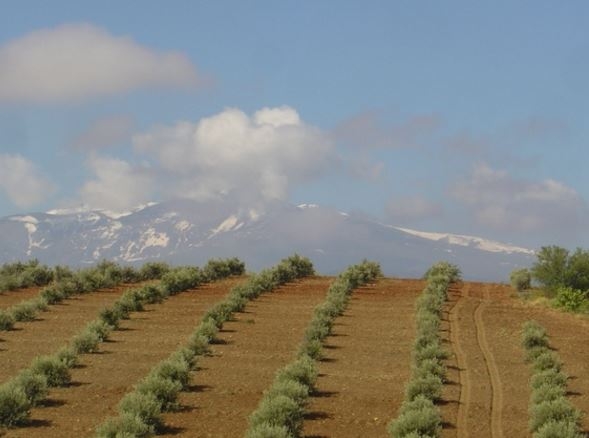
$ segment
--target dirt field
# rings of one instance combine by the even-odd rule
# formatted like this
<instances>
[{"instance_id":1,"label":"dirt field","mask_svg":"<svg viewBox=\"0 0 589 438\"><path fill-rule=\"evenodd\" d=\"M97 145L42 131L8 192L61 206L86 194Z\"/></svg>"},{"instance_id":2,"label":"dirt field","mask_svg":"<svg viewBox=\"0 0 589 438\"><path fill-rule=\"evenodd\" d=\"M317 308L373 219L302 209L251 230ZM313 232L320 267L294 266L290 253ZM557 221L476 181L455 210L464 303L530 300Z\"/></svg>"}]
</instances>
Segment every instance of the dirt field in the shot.
<instances>
[{"instance_id":1,"label":"dirt field","mask_svg":"<svg viewBox=\"0 0 589 438\"><path fill-rule=\"evenodd\" d=\"M311 400L309 408L310 412L304 426L305 437L332 437L387 437L386 425L396 413L403 399L404 386L410 376L410 353L414 337L414 302L426 283L418 280L400 280L384 279L375 284L355 291L344 315L337 319L332 337L328 338L325 358L319 365L320 377L317 384L318 392Z\"/></svg>"},{"instance_id":2,"label":"dirt field","mask_svg":"<svg viewBox=\"0 0 589 438\"><path fill-rule=\"evenodd\" d=\"M529 370L520 343L521 325L527 319L536 319L547 329L551 343L564 362L564 369L571 377L569 384L571 402L586 414L583 420L584 431L589 431L589 348L589 321L567 314L527 304L514 297L511 288L502 285L465 282L452 286L442 326L442 337L450 354L448 380L441 405L444 423L443 437L528 437ZM414 304L425 283L418 280L384 279L355 292L345 314L336 320L334 335L327 340L324 359L319 365L318 392L311 399L304 427L305 438L386 437L386 425L397 414L410 373L410 356L414 335ZM227 324L220 334L221 343L213 346L212 355L201 359L198 370L194 373L192 390L180 395L181 411L164 415L168 428L163 435L189 437L242 437L247 426L247 419L272 381L276 370L293 359L314 307L323 301L331 278L316 277L285 286L248 304L246 311ZM82 356L81 367L72 370L73 385L52 391L47 404L33 410L31 426L8 431L7 437L91 437L96 426L115 413L117 404L123 395L158 362L184 342L206 310L222 298L239 279L232 279L176 295L162 304L148 306L147 311L133 314L101 349L101 353ZM118 289L79 296L40 315L42 320L22 324L17 331L0 333L0 376L4 381L30 362L36 354L55 352L93 318L101 307L115 300L123 290Z\"/></svg>"},{"instance_id":3,"label":"dirt field","mask_svg":"<svg viewBox=\"0 0 589 438\"><path fill-rule=\"evenodd\" d=\"M445 338L454 354L449 360L451 385L446 385L443 408L443 417L446 422L443 433L443 437L528 437L528 409L530 393L528 386L530 375L529 365L524 361L524 352L521 346L521 329L523 322L529 319L536 319L547 329L551 344L557 351L564 363L564 369L571 377L568 388L572 391L571 401L585 413L589 412L589 371L586 365L589 361L588 343L589 335L589 324L571 315L528 305L513 297L513 290L507 286L477 283L465 283L451 290ZM587 429L588 423L585 417L583 428Z\"/></svg>"},{"instance_id":4,"label":"dirt field","mask_svg":"<svg viewBox=\"0 0 589 438\"><path fill-rule=\"evenodd\" d=\"M0 292L0 309L5 309L21 302L28 299L36 298L39 294L43 287L33 287L29 288L18 289L11 291L6 291Z\"/></svg>"}]
</instances>

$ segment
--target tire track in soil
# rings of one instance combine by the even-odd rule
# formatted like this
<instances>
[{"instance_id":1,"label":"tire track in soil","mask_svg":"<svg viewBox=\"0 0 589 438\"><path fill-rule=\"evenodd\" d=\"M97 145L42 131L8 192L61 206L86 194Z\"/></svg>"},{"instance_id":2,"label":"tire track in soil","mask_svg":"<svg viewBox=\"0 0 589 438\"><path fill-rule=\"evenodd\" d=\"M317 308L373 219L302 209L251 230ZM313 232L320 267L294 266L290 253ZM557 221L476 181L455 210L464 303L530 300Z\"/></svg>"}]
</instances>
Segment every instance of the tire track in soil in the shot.
<instances>
[{"instance_id":1,"label":"tire track in soil","mask_svg":"<svg viewBox=\"0 0 589 438\"><path fill-rule=\"evenodd\" d=\"M502 420L503 400L503 392L501 379L497 364L489 345L483 315L491 299L489 291L489 286L478 283L463 283L458 299L450 311L449 315L450 327L450 341L455 354L456 364L459 370L460 391L458 407L456 417L456 428L455 433L458 438L476 437L488 434L493 438L503 438ZM487 418L489 422L486 427L480 421Z\"/></svg>"},{"instance_id":2,"label":"tire track in soil","mask_svg":"<svg viewBox=\"0 0 589 438\"><path fill-rule=\"evenodd\" d=\"M500 376L494 356L489 347L486 334L484 322L482 316L485 309L490 300L489 285L484 285L484 299L481 300L475 311L474 316L476 327L478 344L483 354L487 368L487 370L491 383L492 394L491 415L491 432L493 438L503 438L502 425L502 418L503 396L502 385Z\"/></svg>"}]
</instances>

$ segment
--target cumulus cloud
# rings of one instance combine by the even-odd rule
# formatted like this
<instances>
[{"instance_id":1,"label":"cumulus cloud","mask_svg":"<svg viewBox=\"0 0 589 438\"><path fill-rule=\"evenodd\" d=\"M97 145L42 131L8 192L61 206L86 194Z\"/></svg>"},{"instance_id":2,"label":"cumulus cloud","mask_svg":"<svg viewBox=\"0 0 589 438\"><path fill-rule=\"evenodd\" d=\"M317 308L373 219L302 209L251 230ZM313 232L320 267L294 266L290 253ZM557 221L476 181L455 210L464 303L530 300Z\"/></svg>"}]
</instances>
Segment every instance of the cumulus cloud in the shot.
<instances>
[{"instance_id":1,"label":"cumulus cloud","mask_svg":"<svg viewBox=\"0 0 589 438\"><path fill-rule=\"evenodd\" d=\"M292 185L306 181L318 175L329 165L334 146L329 136L317 128L303 122L294 108L284 106L275 108L263 108L250 116L237 108L229 108L220 113L196 122L180 122L172 126L158 126L142 134L136 135L133 140L135 151L147 157L159 171L159 186L170 196L180 196L198 199L209 199L224 194L235 193L248 200L265 201L273 199L285 199Z\"/></svg>"},{"instance_id":2,"label":"cumulus cloud","mask_svg":"<svg viewBox=\"0 0 589 438\"><path fill-rule=\"evenodd\" d=\"M539 182L516 179L505 171L494 169L485 164L481 164L474 167L469 177L458 182L451 187L451 194L455 199L472 208L475 219L481 224L495 229L509 231L533 232L553 229L560 230L571 230L578 227L586 208L585 202L575 190L558 181L547 179Z\"/></svg>"},{"instance_id":3,"label":"cumulus cloud","mask_svg":"<svg viewBox=\"0 0 589 438\"><path fill-rule=\"evenodd\" d=\"M110 95L146 87L181 87L198 85L199 79L195 68L185 55L173 52L158 52L138 44L128 37L113 36L103 29L89 24L67 24L53 28L38 30L0 46L0 101L27 102L53 102L74 101L104 95Z\"/></svg>"},{"instance_id":4,"label":"cumulus cloud","mask_svg":"<svg viewBox=\"0 0 589 438\"><path fill-rule=\"evenodd\" d=\"M96 150L118 144L131 138L134 125L133 118L127 115L116 115L96 120L89 125L86 130L74 138L71 143L72 148L80 150Z\"/></svg>"},{"instance_id":5,"label":"cumulus cloud","mask_svg":"<svg viewBox=\"0 0 589 438\"><path fill-rule=\"evenodd\" d=\"M337 126L334 131L335 138L342 144L349 147L372 148L384 148L389 149L419 147L426 143L439 128L441 124L441 118L434 114L417 115L396 123L384 122L380 114L375 111L368 111L355 116L344 121Z\"/></svg>"},{"instance_id":6,"label":"cumulus cloud","mask_svg":"<svg viewBox=\"0 0 589 438\"><path fill-rule=\"evenodd\" d=\"M95 178L86 182L78 192L83 203L94 208L107 209L117 211L122 211L126 209L151 200L154 184L150 170L144 167L134 166L123 160L115 158L92 155L87 163Z\"/></svg>"},{"instance_id":7,"label":"cumulus cloud","mask_svg":"<svg viewBox=\"0 0 589 438\"><path fill-rule=\"evenodd\" d=\"M443 210L440 204L429 200L421 196L417 195L415 196L411 196L394 198L389 201L386 207L386 213L388 217L397 223L409 223L441 216Z\"/></svg>"},{"instance_id":8,"label":"cumulus cloud","mask_svg":"<svg viewBox=\"0 0 589 438\"><path fill-rule=\"evenodd\" d=\"M55 190L55 185L40 173L36 166L30 161L18 154L0 154L0 190L16 205L20 207L31 207L41 202L46 197L52 194Z\"/></svg>"}]
</instances>

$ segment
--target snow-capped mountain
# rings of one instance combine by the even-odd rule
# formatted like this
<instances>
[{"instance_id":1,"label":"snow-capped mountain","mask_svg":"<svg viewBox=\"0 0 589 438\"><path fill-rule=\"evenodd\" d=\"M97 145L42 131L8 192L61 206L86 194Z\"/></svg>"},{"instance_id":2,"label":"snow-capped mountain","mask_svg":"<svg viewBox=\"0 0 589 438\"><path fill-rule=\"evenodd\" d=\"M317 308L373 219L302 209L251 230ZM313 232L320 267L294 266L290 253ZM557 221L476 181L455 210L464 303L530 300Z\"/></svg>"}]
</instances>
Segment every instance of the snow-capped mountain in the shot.
<instances>
[{"instance_id":1,"label":"snow-capped mountain","mask_svg":"<svg viewBox=\"0 0 589 438\"><path fill-rule=\"evenodd\" d=\"M506 280L510 271L516 267L531 265L535 253L528 249L471 236L423 232L380 223L364 216L346 213L312 204L293 205L277 202L258 208L242 208L226 200L199 202L187 200L175 200L148 204L124 213L83 209L59 210L0 218L0 262L37 258L47 264L89 265L105 258L124 263L140 263L150 260L162 260L177 264L200 264L212 257L237 256L244 260L250 269L255 270L272 265L280 258L296 252L311 258L319 272L329 274L338 272L348 265L364 258L378 260L388 275L413 277L421 275L433 262L443 259L459 264L467 279Z\"/></svg>"}]
</instances>

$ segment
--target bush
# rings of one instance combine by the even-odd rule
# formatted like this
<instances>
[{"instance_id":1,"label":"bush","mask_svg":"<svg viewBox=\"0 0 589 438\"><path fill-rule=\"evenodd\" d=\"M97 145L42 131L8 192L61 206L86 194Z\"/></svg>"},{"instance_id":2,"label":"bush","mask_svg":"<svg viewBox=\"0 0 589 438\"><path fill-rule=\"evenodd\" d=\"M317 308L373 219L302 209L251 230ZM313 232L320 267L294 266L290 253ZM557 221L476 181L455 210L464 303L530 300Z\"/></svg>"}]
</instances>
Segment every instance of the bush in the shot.
<instances>
[{"instance_id":1,"label":"bush","mask_svg":"<svg viewBox=\"0 0 589 438\"><path fill-rule=\"evenodd\" d=\"M159 378L171 380L171 381L180 383L182 389L188 388L190 380L190 363L182 357L178 356L174 358L169 358L158 365L151 371L150 375Z\"/></svg>"},{"instance_id":2,"label":"bush","mask_svg":"<svg viewBox=\"0 0 589 438\"><path fill-rule=\"evenodd\" d=\"M412 401L420 396L424 396L429 399L435 401L441 398L443 384L440 377L432 374L427 374L424 376L413 377L406 386L405 395L406 400Z\"/></svg>"},{"instance_id":3,"label":"bush","mask_svg":"<svg viewBox=\"0 0 589 438\"><path fill-rule=\"evenodd\" d=\"M589 299L587 293L581 291L570 287L560 286L556 290L556 296L554 300L555 306L571 312L577 312L586 309L589 305Z\"/></svg>"},{"instance_id":4,"label":"bush","mask_svg":"<svg viewBox=\"0 0 589 438\"><path fill-rule=\"evenodd\" d=\"M107 420L104 424L98 427L96 435L97 438L146 438L155 434L155 428L145 423L139 416L126 413L118 417Z\"/></svg>"},{"instance_id":5,"label":"bush","mask_svg":"<svg viewBox=\"0 0 589 438\"><path fill-rule=\"evenodd\" d=\"M98 347L101 341L99 336L96 332L86 329L76 336L74 338L72 342L72 348L76 354L94 353L98 351Z\"/></svg>"},{"instance_id":6,"label":"bush","mask_svg":"<svg viewBox=\"0 0 589 438\"><path fill-rule=\"evenodd\" d=\"M530 429L533 433L537 431L548 422L565 422L574 424L578 424L580 417L580 412L571 406L571 405L564 397L550 401L546 401L532 406L530 410L531 412Z\"/></svg>"},{"instance_id":7,"label":"bush","mask_svg":"<svg viewBox=\"0 0 589 438\"><path fill-rule=\"evenodd\" d=\"M461 271L457 266L445 261L441 261L431 266L426 272L423 279L428 279L435 276L442 276L447 278L448 282L455 282L461 280Z\"/></svg>"},{"instance_id":8,"label":"bush","mask_svg":"<svg viewBox=\"0 0 589 438\"><path fill-rule=\"evenodd\" d=\"M141 296L142 300L150 304L160 303L164 300L165 296L164 292L162 291L160 287L153 285L145 285L140 291Z\"/></svg>"},{"instance_id":9,"label":"bush","mask_svg":"<svg viewBox=\"0 0 589 438\"><path fill-rule=\"evenodd\" d=\"M10 308L10 311L15 321L23 322L26 321L33 321L36 317L38 310L37 303L32 300L24 302L15 305Z\"/></svg>"},{"instance_id":10,"label":"bush","mask_svg":"<svg viewBox=\"0 0 589 438\"><path fill-rule=\"evenodd\" d=\"M534 389L532 393L530 400L532 406L547 401L552 401L561 398L565 397L566 391L562 386L557 386L550 384L544 384Z\"/></svg>"},{"instance_id":11,"label":"bush","mask_svg":"<svg viewBox=\"0 0 589 438\"><path fill-rule=\"evenodd\" d=\"M10 313L3 310L0 310L0 330L5 331L12 330L14 326L15 320L13 316Z\"/></svg>"},{"instance_id":12,"label":"bush","mask_svg":"<svg viewBox=\"0 0 589 438\"><path fill-rule=\"evenodd\" d=\"M87 331L95 333L101 343L107 340L109 335L113 328L112 326L108 324L102 319L98 319L90 322L86 327Z\"/></svg>"},{"instance_id":13,"label":"bush","mask_svg":"<svg viewBox=\"0 0 589 438\"><path fill-rule=\"evenodd\" d=\"M57 352L55 356L58 360L64 364L68 369L73 367L77 365L77 361L78 359L77 354L72 347L64 347Z\"/></svg>"},{"instance_id":14,"label":"bush","mask_svg":"<svg viewBox=\"0 0 589 438\"><path fill-rule=\"evenodd\" d=\"M157 262L147 262L141 267L139 271L138 276L142 281L160 279L162 276L170 271L170 267L167 263Z\"/></svg>"},{"instance_id":15,"label":"bush","mask_svg":"<svg viewBox=\"0 0 589 438\"><path fill-rule=\"evenodd\" d=\"M64 300L66 296L63 291L54 286L50 286L42 290L40 294L41 298L45 300L49 304L56 304Z\"/></svg>"},{"instance_id":16,"label":"bush","mask_svg":"<svg viewBox=\"0 0 589 438\"><path fill-rule=\"evenodd\" d=\"M245 438L295 438L289 431L287 427L281 426L272 425L264 423L253 427L246 433Z\"/></svg>"},{"instance_id":17,"label":"bush","mask_svg":"<svg viewBox=\"0 0 589 438\"><path fill-rule=\"evenodd\" d=\"M422 396L411 401L403 403L399 417L390 424L388 428L389 434L394 438L398 438L410 436L413 434L420 437L437 437L441 431L441 418L438 410L430 399Z\"/></svg>"},{"instance_id":18,"label":"bush","mask_svg":"<svg viewBox=\"0 0 589 438\"><path fill-rule=\"evenodd\" d=\"M578 431L578 425L572 421L549 421L542 426L537 431L534 435L534 438L583 438L583 434Z\"/></svg>"},{"instance_id":19,"label":"bush","mask_svg":"<svg viewBox=\"0 0 589 438\"><path fill-rule=\"evenodd\" d=\"M161 405L154 395L151 393L141 393L136 391L125 395L119 404L119 412L123 418L126 417L134 417L139 420L151 430L156 431L161 428L162 424L161 413Z\"/></svg>"},{"instance_id":20,"label":"bush","mask_svg":"<svg viewBox=\"0 0 589 438\"><path fill-rule=\"evenodd\" d=\"M290 434L296 437L300 436L302 429L304 410L296 401L289 397L280 394L273 397L263 399L259 406L250 417L250 424L254 429L263 425L270 426L285 427Z\"/></svg>"},{"instance_id":21,"label":"bush","mask_svg":"<svg viewBox=\"0 0 589 438\"><path fill-rule=\"evenodd\" d=\"M152 395L158 403L161 411L170 411L177 408L177 394L181 391L182 387L181 383L154 374L150 374L139 383L136 387L136 393Z\"/></svg>"},{"instance_id":22,"label":"bush","mask_svg":"<svg viewBox=\"0 0 589 438\"><path fill-rule=\"evenodd\" d=\"M0 426L10 427L20 424L26 421L29 415L29 411L31 407L31 403L27 399L25 392L21 386L11 382L0 385Z\"/></svg>"},{"instance_id":23,"label":"bush","mask_svg":"<svg viewBox=\"0 0 589 438\"><path fill-rule=\"evenodd\" d=\"M71 377L68 368L62 360L55 356L42 356L34 359L30 369L31 372L35 374L39 374L43 376L47 379L47 385L51 387L67 386L71 381Z\"/></svg>"},{"instance_id":24,"label":"bush","mask_svg":"<svg viewBox=\"0 0 589 438\"><path fill-rule=\"evenodd\" d=\"M278 372L276 380L278 382L289 380L295 381L311 389L313 389L318 375L314 361L309 356L301 356L295 361L287 365Z\"/></svg>"},{"instance_id":25,"label":"bush","mask_svg":"<svg viewBox=\"0 0 589 438\"><path fill-rule=\"evenodd\" d=\"M518 269L511 272L510 277L510 282L512 286L516 291L521 292L525 290L530 289L531 285L531 274L528 269L522 268L524 269Z\"/></svg>"},{"instance_id":26,"label":"bush","mask_svg":"<svg viewBox=\"0 0 589 438\"><path fill-rule=\"evenodd\" d=\"M33 373L31 370L23 370L14 380L14 384L20 387L23 391L27 399L31 406L35 406L38 402L42 400L47 396L48 390L47 380L45 376Z\"/></svg>"},{"instance_id":27,"label":"bush","mask_svg":"<svg viewBox=\"0 0 589 438\"><path fill-rule=\"evenodd\" d=\"M538 372L533 375L530 382L532 389L537 389L544 385L556 386L559 387L566 388L567 384L568 377L560 371L553 369L549 369L542 371Z\"/></svg>"},{"instance_id":28,"label":"bush","mask_svg":"<svg viewBox=\"0 0 589 438\"><path fill-rule=\"evenodd\" d=\"M526 350L529 350L537 347L548 348L548 338L545 329L538 324L534 321L527 321L523 327L523 331L522 344Z\"/></svg>"}]
</instances>

